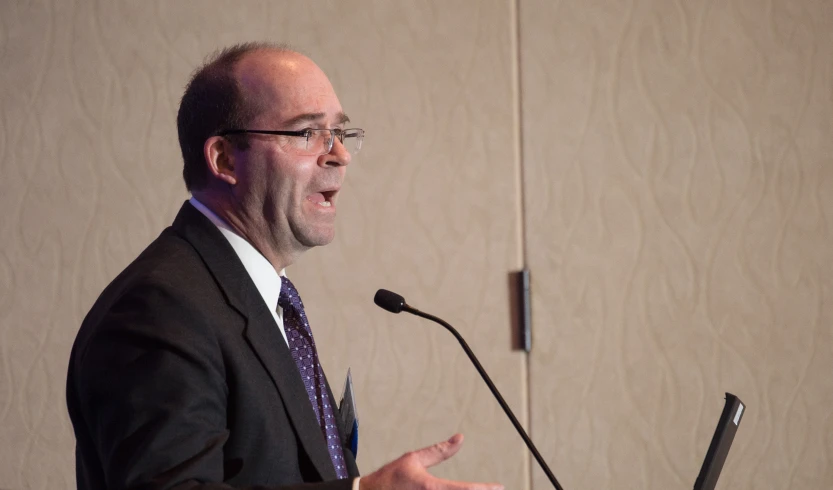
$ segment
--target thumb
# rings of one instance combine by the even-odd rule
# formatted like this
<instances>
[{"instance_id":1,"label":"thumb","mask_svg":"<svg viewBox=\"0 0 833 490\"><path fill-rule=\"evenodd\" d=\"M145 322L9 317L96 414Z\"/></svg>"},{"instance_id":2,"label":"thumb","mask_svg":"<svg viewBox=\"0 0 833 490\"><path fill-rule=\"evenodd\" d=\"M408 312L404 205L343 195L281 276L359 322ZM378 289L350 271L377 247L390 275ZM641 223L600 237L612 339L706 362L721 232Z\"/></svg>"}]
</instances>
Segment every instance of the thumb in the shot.
<instances>
[{"instance_id":1,"label":"thumb","mask_svg":"<svg viewBox=\"0 0 833 490\"><path fill-rule=\"evenodd\" d=\"M440 442L416 451L413 454L421 465L426 468L436 465L448 459L458 452L461 447L464 437L460 433L454 435L446 441Z\"/></svg>"}]
</instances>

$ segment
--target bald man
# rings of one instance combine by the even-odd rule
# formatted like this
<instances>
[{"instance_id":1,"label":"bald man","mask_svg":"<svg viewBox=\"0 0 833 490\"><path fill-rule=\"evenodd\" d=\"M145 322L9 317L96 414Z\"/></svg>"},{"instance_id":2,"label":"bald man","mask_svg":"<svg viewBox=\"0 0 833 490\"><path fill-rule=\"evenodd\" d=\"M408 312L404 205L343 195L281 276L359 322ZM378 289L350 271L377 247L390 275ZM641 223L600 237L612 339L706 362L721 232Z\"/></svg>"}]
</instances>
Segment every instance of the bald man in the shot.
<instances>
[{"instance_id":1,"label":"bald man","mask_svg":"<svg viewBox=\"0 0 833 490\"><path fill-rule=\"evenodd\" d=\"M425 469L452 456L462 444L462 435L405 455L361 479L351 451L338 427L335 403L322 369L300 295L283 271L307 250L333 241L338 198L352 154L360 149L365 131L352 127L326 75L309 58L280 46L250 42L220 51L194 74L182 98L177 119L185 185L191 193L172 224L105 289L84 320L72 350L67 381L67 404L76 435L77 486L81 489L131 488L156 489L183 488L308 488L341 490L434 489L485 490L501 486L438 480Z\"/></svg>"}]
</instances>

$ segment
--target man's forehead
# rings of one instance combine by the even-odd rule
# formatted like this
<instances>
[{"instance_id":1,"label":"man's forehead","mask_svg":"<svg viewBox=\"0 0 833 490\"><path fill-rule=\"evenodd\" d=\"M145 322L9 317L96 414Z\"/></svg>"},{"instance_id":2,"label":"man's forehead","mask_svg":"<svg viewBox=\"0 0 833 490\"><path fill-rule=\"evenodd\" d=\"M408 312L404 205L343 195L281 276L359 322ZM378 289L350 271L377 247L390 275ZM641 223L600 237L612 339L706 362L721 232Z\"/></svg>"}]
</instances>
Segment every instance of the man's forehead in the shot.
<instances>
[{"instance_id":1,"label":"man's forehead","mask_svg":"<svg viewBox=\"0 0 833 490\"><path fill-rule=\"evenodd\" d=\"M324 122L329 118L329 114L321 112L314 113L303 113L293 116L291 116L283 123L291 125L309 122L311 123ZM350 121L350 118L343 112L338 111L333 117L333 124L344 124Z\"/></svg>"}]
</instances>

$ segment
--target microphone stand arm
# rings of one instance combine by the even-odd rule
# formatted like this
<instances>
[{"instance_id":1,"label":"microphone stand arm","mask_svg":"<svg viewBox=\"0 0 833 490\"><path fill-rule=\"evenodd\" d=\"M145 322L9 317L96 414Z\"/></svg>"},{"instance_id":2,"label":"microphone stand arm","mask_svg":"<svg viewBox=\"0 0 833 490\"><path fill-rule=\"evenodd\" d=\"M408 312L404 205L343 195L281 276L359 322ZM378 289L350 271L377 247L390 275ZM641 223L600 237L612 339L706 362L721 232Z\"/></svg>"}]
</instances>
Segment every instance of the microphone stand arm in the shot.
<instances>
[{"instance_id":1,"label":"microphone stand arm","mask_svg":"<svg viewBox=\"0 0 833 490\"><path fill-rule=\"evenodd\" d=\"M423 318L433 321L441 325L454 335L495 397L506 414L524 441L538 463L547 476L550 481L557 490L564 490L561 486L530 438L513 413L472 351L458 331L442 319L416 309L404 304L402 310Z\"/></svg>"}]
</instances>

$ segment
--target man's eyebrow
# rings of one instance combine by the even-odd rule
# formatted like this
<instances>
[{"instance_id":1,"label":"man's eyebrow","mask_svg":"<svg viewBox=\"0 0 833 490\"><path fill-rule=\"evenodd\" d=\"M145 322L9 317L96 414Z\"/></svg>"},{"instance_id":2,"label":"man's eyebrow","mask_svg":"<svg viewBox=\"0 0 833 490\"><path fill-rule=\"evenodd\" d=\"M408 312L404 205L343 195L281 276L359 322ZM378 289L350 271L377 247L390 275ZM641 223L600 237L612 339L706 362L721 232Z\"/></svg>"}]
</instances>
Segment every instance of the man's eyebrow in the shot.
<instances>
[{"instance_id":1,"label":"man's eyebrow","mask_svg":"<svg viewBox=\"0 0 833 490\"><path fill-rule=\"evenodd\" d=\"M314 122L325 118L325 113L305 113L294 117L286 121L283 125L292 126L305 122ZM341 112L336 115L336 124L344 124L350 121L349 117L345 113Z\"/></svg>"}]
</instances>

